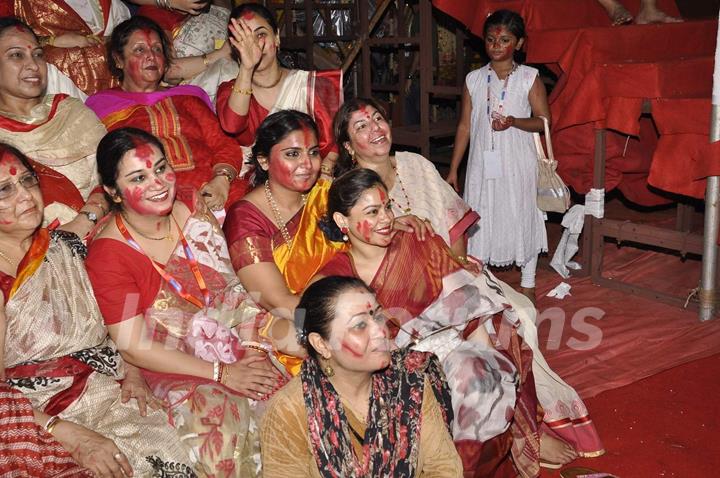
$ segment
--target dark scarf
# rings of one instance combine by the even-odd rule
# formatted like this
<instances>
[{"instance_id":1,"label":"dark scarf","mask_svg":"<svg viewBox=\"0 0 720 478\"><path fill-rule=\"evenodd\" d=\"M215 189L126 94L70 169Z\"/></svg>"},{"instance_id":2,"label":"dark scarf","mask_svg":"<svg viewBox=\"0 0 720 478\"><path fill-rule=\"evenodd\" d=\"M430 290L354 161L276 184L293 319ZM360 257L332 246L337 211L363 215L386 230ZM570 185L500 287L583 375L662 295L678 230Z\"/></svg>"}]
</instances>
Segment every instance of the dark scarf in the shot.
<instances>
[{"instance_id":1,"label":"dark scarf","mask_svg":"<svg viewBox=\"0 0 720 478\"><path fill-rule=\"evenodd\" d=\"M448 431L453 418L450 394L441 366L433 354L402 349L392 353L390 366L373 376L368 422L364 439L362 465L356 457L351 442L347 418L339 396L315 359L309 358L303 364L300 372L307 414L310 440L318 468L322 477L333 478L389 477L396 478L410 478L416 475L419 448L424 381L427 376L444 415Z\"/></svg>"}]
</instances>

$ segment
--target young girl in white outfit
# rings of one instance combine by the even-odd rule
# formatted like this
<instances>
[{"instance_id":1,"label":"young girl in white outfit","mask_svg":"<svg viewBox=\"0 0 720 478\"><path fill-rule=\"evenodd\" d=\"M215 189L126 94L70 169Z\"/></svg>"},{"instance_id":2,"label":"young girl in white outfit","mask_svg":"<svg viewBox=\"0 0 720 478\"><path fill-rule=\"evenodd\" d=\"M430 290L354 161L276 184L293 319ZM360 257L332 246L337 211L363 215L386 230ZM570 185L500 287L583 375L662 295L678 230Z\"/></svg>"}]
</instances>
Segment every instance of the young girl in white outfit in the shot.
<instances>
[{"instance_id":1,"label":"young girl in white outfit","mask_svg":"<svg viewBox=\"0 0 720 478\"><path fill-rule=\"evenodd\" d=\"M535 276L538 254L547 250L547 239L543 214L537 207L536 198L537 184L537 156L532 133L544 130L541 116L550 117L545 88L534 68L518 64L514 57L525 41L525 27L521 16L509 10L499 10L488 17L484 25L484 43L490 63L467 74L463 92L461 116L455 141L452 159L447 181L458 190L458 169L469 142L470 148L463 199L481 216L478 226L470 235L468 253L490 265L503 266L515 264L521 267L521 292L535 302Z\"/></svg>"}]
</instances>

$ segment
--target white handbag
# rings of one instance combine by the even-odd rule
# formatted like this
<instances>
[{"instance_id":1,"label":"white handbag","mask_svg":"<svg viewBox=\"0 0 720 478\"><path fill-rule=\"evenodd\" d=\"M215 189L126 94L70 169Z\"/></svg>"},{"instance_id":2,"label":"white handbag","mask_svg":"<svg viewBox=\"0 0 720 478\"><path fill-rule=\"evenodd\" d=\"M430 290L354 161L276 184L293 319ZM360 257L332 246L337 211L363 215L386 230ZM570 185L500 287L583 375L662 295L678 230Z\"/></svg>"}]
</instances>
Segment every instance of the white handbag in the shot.
<instances>
[{"instance_id":1,"label":"white handbag","mask_svg":"<svg viewBox=\"0 0 720 478\"><path fill-rule=\"evenodd\" d=\"M557 173L557 162L554 158L548 120L542 116L538 116L543 120L547 153L546 155L539 133L533 133L538 159L537 196L537 205L540 210L547 212L557 212L562 213L566 212L570 205L570 193L569 189Z\"/></svg>"}]
</instances>

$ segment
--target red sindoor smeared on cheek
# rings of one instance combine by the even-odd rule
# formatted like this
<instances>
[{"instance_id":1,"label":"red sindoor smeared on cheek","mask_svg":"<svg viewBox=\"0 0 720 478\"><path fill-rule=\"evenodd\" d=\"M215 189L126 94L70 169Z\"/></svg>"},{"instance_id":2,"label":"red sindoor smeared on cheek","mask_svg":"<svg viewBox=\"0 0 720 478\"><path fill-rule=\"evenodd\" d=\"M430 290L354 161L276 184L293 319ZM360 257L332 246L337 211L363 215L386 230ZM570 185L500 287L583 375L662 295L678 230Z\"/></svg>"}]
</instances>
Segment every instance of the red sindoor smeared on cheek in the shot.
<instances>
[{"instance_id":1,"label":"red sindoor smeared on cheek","mask_svg":"<svg viewBox=\"0 0 720 478\"><path fill-rule=\"evenodd\" d=\"M364 220L357 223L356 227L365 241L369 241L370 239L371 226L369 222L366 220Z\"/></svg>"},{"instance_id":2,"label":"red sindoor smeared on cheek","mask_svg":"<svg viewBox=\"0 0 720 478\"><path fill-rule=\"evenodd\" d=\"M341 346L342 350L350 354L351 355L356 358L362 358L363 354L357 351L346 342L344 340L341 344Z\"/></svg>"},{"instance_id":3,"label":"red sindoor smeared on cheek","mask_svg":"<svg viewBox=\"0 0 720 478\"><path fill-rule=\"evenodd\" d=\"M144 207L142 204L143 197L145 192L145 189L141 187L135 187L133 188L126 188L123 192L123 196L129 205L133 210L143 214L149 212L148 208Z\"/></svg>"},{"instance_id":4,"label":"red sindoor smeared on cheek","mask_svg":"<svg viewBox=\"0 0 720 478\"><path fill-rule=\"evenodd\" d=\"M176 181L176 177L175 173L171 172L169 172L165 174L165 181L169 183L175 183Z\"/></svg>"},{"instance_id":5,"label":"red sindoor smeared on cheek","mask_svg":"<svg viewBox=\"0 0 720 478\"><path fill-rule=\"evenodd\" d=\"M273 151L271 154L269 171L275 180L284 185L288 185L292 183L292 174L294 170L293 165L283 160L281 151Z\"/></svg>"}]
</instances>

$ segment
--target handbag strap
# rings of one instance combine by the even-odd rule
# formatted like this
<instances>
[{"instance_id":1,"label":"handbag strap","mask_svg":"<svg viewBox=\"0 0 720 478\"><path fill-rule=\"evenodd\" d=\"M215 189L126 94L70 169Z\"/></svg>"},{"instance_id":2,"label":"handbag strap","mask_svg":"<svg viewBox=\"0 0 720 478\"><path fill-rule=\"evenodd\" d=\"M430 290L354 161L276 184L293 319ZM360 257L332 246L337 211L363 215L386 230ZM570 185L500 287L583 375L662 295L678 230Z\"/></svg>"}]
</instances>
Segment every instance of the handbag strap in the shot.
<instances>
[{"instance_id":1,"label":"handbag strap","mask_svg":"<svg viewBox=\"0 0 720 478\"><path fill-rule=\"evenodd\" d=\"M547 159L554 160L554 155L550 133L549 123L547 118L543 116L537 116L543 121L545 137L545 144L547 148L547 155L539 133L533 133L535 145L539 160Z\"/></svg>"}]
</instances>

